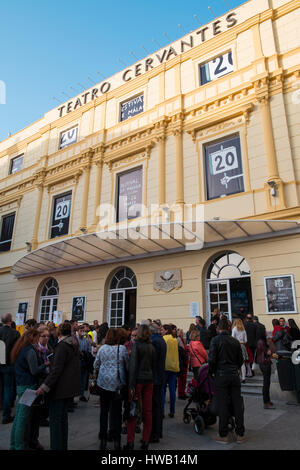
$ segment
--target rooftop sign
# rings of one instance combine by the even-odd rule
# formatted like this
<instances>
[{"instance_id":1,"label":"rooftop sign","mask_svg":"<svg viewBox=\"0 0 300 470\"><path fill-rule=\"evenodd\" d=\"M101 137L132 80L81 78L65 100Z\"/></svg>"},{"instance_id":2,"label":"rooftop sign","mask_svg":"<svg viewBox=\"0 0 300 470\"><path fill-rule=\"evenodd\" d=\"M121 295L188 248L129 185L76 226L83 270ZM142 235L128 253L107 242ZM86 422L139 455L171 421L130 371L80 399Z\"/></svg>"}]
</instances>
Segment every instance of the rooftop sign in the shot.
<instances>
[{"instance_id":1,"label":"rooftop sign","mask_svg":"<svg viewBox=\"0 0 300 470\"><path fill-rule=\"evenodd\" d=\"M145 73L192 48L197 46L227 30L235 26L238 23L237 12L231 12L225 16L193 32L181 39L162 49L130 67L124 71L120 72L110 79L101 83L62 105L57 110L59 118L71 112L116 88L129 81Z\"/></svg>"}]
</instances>

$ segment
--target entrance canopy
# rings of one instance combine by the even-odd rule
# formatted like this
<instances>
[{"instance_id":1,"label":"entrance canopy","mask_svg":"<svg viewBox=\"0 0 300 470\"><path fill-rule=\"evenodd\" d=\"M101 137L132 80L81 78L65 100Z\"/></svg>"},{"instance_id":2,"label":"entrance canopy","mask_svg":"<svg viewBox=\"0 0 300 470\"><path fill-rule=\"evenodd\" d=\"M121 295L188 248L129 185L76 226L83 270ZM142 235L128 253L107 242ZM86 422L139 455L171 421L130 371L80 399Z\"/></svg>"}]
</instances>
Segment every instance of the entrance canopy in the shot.
<instances>
[{"instance_id":1,"label":"entrance canopy","mask_svg":"<svg viewBox=\"0 0 300 470\"><path fill-rule=\"evenodd\" d=\"M222 247L228 245L287 235L300 234L300 223L293 221L276 221L248 220L228 221L214 220L208 221L160 223L150 225L122 228L118 227L107 231L82 235L51 242L19 259L13 266L11 272L17 278L21 278L36 275L53 273L62 271L127 261L189 251L195 251L218 246Z\"/></svg>"}]
</instances>

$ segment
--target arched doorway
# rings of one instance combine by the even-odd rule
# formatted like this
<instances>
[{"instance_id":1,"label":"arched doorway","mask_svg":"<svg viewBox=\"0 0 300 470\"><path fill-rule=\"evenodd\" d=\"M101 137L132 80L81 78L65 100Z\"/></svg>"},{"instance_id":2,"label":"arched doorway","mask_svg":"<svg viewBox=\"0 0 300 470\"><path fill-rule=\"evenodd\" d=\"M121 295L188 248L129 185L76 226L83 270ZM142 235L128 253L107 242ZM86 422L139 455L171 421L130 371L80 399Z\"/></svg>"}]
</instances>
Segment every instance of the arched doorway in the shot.
<instances>
[{"instance_id":1,"label":"arched doorway","mask_svg":"<svg viewBox=\"0 0 300 470\"><path fill-rule=\"evenodd\" d=\"M118 328L125 324L130 328L134 327L136 323L136 304L137 282L134 272L129 268L125 267L117 271L114 275L110 283L108 305L108 323L110 327Z\"/></svg>"},{"instance_id":2,"label":"arched doorway","mask_svg":"<svg viewBox=\"0 0 300 470\"><path fill-rule=\"evenodd\" d=\"M57 281L53 278L49 278L44 284L42 288L40 297L38 318L38 322L45 322L52 321L53 317L53 313L57 310L58 299L59 293L59 287Z\"/></svg>"},{"instance_id":3,"label":"arched doorway","mask_svg":"<svg viewBox=\"0 0 300 470\"><path fill-rule=\"evenodd\" d=\"M234 252L226 252L219 255L211 262L207 271L206 281L207 311L211 315L216 307L231 320L237 318L245 316L249 313L253 313L252 293L251 286L250 268L245 258L239 254Z\"/></svg>"}]
</instances>

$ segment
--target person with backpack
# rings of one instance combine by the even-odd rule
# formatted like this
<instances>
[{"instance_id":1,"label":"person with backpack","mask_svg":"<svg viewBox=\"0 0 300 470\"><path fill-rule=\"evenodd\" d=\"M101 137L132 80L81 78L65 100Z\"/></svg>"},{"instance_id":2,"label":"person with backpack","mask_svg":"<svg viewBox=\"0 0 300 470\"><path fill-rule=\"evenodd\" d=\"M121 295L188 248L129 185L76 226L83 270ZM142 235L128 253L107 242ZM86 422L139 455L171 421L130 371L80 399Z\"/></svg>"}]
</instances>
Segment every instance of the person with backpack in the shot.
<instances>
[{"instance_id":1,"label":"person with backpack","mask_svg":"<svg viewBox=\"0 0 300 470\"><path fill-rule=\"evenodd\" d=\"M2 416L2 424L8 424L12 422L14 418L11 415L11 410L14 399L15 392L14 389L14 367L11 362L10 357L11 352L16 342L20 337L20 333L17 331L11 328L12 320L12 315L8 313L1 316L2 325L0 328L0 344L2 341L2 352L0 360L0 375L3 385L3 400L2 407L3 411Z\"/></svg>"},{"instance_id":2,"label":"person with backpack","mask_svg":"<svg viewBox=\"0 0 300 470\"><path fill-rule=\"evenodd\" d=\"M190 358L190 365L193 371L194 376L195 380L198 380L199 372L202 365L206 363L208 359L208 355L203 345L200 340L200 332L196 330L197 331L192 331L190 338L189 350Z\"/></svg>"}]
</instances>

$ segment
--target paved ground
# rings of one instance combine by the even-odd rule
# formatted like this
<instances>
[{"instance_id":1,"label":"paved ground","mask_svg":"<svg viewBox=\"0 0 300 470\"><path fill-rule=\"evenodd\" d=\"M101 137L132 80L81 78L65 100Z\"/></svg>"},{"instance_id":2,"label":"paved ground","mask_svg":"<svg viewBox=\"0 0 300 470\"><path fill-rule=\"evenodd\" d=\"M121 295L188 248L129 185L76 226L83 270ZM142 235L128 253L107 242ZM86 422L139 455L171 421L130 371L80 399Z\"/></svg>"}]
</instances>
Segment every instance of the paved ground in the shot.
<instances>
[{"instance_id":1,"label":"paved ground","mask_svg":"<svg viewBox=\"0 0 300 470\"><path fill-rule=\"evenodd\" d=\"M202 436L197 435L193 428L193 421L190 425L183 424L182 413L185 402L177 400L175 418L166 417L164 421L164 437L159 444L153 444L150 449L157 450L245 450L300 450L300 407L294 406L289 406L284 402L275 402L276 410L264 410L261 397L244 397L245 405L245 421L247 441L240 446L233 442L226 446L217 443L211 438L217 433L217 425L206 430ZM98 450L99 415L100 411L97 398L92 396L88 403L78 402L78 406L74 413L69 413L69 450ZM0 450L8 450L10 433L12 425L0 425ZM49 428L40 428L40 441L45 448L49 450ZM141 434L136 434L136 447L139 449ZM126 443L126 436L122 435L122 442Z\"/></svg>"}]
</instances>

